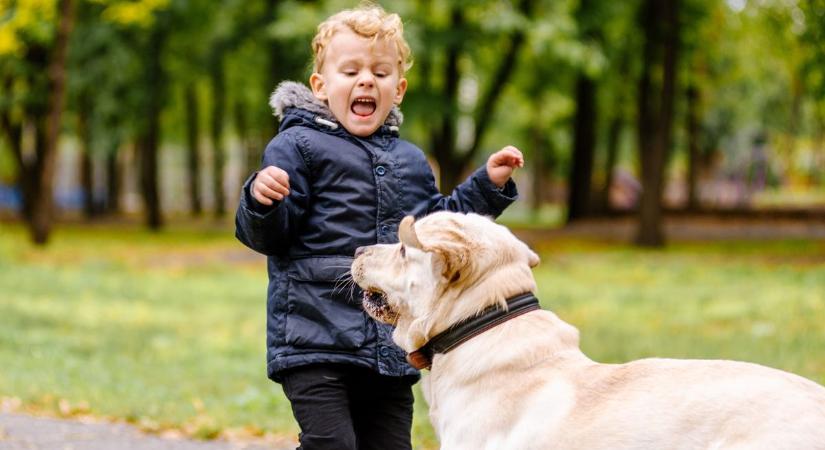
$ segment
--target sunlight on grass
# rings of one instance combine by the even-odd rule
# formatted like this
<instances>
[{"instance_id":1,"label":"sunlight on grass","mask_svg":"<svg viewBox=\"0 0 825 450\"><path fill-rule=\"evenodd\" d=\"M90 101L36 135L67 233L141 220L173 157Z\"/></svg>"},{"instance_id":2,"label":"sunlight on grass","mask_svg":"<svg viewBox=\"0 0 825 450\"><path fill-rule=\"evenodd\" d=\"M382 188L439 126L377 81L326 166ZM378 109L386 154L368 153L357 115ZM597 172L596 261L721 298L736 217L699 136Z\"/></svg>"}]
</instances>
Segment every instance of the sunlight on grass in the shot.
<instances>
[{"instance_id":1,"label":"sunlight on grass","mask_svg":"<svg viewBox=\"0 0 825 450\"><path fill-rule=\"evenodd\" d=\"M266 379L264 355L266 278L263 258L243 248L226 228L176 227L156 235L131 227L61 227L48 249L32 249L20 227L3 225L0 239L0 398L19 399L24 410L63 415L89 414L128 420L151 430L175 428L199 437L212 437L230 428L254 436L265 432L293 436L296 432L289 406L278 386ZM583 240L561 239L537 245L543 262L535 271L543 305L580 329L583 351L599 362L620 362L648 356L741 359L790 370L825 384L825 242L786 241L673 244L665 251L644 251L623 245ZM416 449L437 447L419 391L414 428Z\"/></svg>"}]
</instances>

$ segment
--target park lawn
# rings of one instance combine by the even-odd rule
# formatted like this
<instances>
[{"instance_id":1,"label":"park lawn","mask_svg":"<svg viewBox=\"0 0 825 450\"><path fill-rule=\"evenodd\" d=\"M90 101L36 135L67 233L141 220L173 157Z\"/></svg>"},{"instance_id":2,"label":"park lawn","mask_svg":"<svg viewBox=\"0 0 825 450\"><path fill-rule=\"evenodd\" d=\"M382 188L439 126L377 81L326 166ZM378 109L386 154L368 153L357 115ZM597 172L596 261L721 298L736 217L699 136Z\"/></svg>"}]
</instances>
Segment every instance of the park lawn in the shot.
<instances>
[{"instance_id":1,"label":"park lawn","mask_svg":"<svg viewBox=\"0 0 825 450\"><path fill-rule=\"evenodd\" d=\"M292 436L297 431L280 388L265 378L264 343L264 298L266 281L263 258L241 247L228 227L175 225L156 235L131 226L60 226L47 250L32 248L20 226L4 224L0 227L0 395L5 403L26 411L67 416L90 415L127 420L150 430L176 429L205 439L226 432L256 435L264 432ZM543 262L535 271L543 305L580 329L583 349L592 359L616 363L647 356L742 359L790 370L825 384L825 278L825 242L807 241L675 243L663 251L640 250L626 245L583 240L559 239L538 246ZM414 429L416 448L431 448L437 446L419 394Z\"/></svg>"}]
</instances>

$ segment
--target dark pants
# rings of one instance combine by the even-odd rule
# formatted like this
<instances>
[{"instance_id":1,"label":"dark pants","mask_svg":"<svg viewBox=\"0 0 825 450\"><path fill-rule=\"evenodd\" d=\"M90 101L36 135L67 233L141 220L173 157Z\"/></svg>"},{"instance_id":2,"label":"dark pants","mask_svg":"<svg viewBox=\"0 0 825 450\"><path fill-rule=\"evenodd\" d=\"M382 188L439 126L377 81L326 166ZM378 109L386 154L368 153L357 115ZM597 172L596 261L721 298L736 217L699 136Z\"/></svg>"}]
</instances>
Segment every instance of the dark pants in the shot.
<instances>
[{"instance_id":1,"label":"dark pants","mask_svg":"<svg viewBox=\"0 0 825 450\"><path fill-rule=\"evenodd\" d=\"M369 369L342 365L312 365L288 370L282 374L284 392L291 403L293 413L301 429L299 450L410 450L413 403L412 385L414 377L393 377L383 376Z\"/></svg>"}]
</instances>

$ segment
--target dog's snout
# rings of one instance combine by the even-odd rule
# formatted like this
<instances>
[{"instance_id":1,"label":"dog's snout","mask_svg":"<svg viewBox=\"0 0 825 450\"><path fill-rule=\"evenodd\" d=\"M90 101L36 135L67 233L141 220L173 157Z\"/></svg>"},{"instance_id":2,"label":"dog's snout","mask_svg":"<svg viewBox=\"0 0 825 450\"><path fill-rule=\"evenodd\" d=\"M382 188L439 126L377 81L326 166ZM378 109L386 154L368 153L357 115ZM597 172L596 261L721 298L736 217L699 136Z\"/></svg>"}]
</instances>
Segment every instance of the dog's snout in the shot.
<instances>
[{"instance_id":1,"label":"dog's snout","mask_svg":"<svg viewBox=\"0 0 825 450\"><path fill-rule=\"evenodd\" d=\"M358 257L366 251L366 247L358 247L355 251L354 257L355 255L356 259Z\"/></svg>"}]
</instances>

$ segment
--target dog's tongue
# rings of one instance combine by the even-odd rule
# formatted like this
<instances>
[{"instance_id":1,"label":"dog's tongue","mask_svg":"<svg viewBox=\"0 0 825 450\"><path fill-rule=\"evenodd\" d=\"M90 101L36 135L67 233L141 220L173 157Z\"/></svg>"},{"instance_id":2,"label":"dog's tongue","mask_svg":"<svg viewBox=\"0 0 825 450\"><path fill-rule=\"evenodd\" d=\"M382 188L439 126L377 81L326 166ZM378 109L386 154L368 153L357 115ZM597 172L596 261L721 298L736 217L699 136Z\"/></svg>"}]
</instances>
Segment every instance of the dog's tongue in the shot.
<instances>
[{"instance_id":1,"label":"dog's tongue","mask_svg":"<svg viewBox=\"0 0 825 450\"><path fill-rule=\"evenodd\" d=\"M354 102L351 108L352 112L358 115L363 116L367 116L371 114L375 111L376 107L374 102Z\"/></svg>"}]
</instances>

